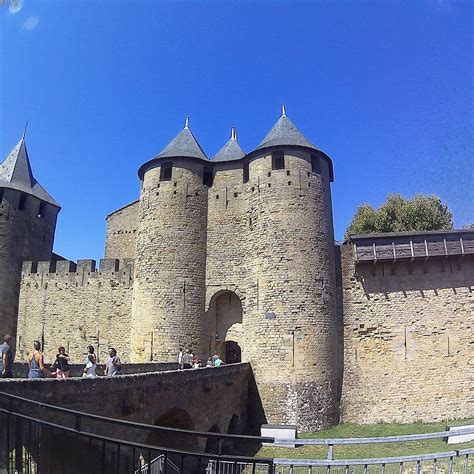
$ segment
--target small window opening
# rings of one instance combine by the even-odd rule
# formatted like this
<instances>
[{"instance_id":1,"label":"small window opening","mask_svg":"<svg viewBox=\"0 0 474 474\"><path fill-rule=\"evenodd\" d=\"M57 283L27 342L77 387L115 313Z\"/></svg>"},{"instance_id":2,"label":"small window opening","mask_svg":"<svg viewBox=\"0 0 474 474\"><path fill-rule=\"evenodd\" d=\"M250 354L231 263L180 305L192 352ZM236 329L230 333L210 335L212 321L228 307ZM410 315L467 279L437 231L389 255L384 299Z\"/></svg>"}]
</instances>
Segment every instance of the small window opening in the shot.
<instances>
[{"instance_id":1,"label":"small window opening","mask_svg":"<svg viewBox=\"0 0 474 474\"><path fill-rule=\"evenodd\" d=\"M38 213L38 218L44 218L46 214L46 208L47 206L45 202L40 202Z\"/></svg>"},{"instance_id":2,"label":"small window opening","mask_svg":"<svg viewBox=\"0 0 474 474\"><path fill-rule=\"evenodd\" d=\"M284 154L283 152L275 152L273 153L272 154L272 169L274 170L285 169Z\"/></svg>"},{"instance_id":3,"label":"small window opening","mask_svg":"<svg viewBox=\"0 0 474 474\"><path fill-rule=\"evenodd\" d=\"M27 201L27 195L22 193L20 196L19 204L18 206L18 210L25 210Z\"/></svg>"},{"instance_id":4,"label":"small window opening","mask_svg":"<svg viewBox=\"0 0 474 474\"><path fill-rule=\"evenodd\" d=\"M163 163L160 170L160 181L170 181L172 177L172 163Z\"/></svg>"},{"instance_id":5,"label":"small window opening","mask_svg":"<svg viewBox=\"0 0 474 474\"><path fill-rule=\"evenodd\" d=\"M287 176L290 176L290 170L287 170Z\"/></svg>"},{"instance_id":6,"label":"small window opening","mask_svg":"<svg viewBox=\"0 0 474 474\"><path fill-rule=\"evenodd\" d=\"M249 181L249 166L248 162L243 164L243 183L245 183Z\"/></svg>"},{"instance_id":7,"label":"small window opening","mask_svg":"<svg viewBox=\"0 0 474 474\"><path fill-rule=\"evenodd\" d=\"M2 188L0 188L0 203L1 205L3 200L4 194L4 189Z\"/></svg>"},{"instance_id":8,"label":"small window opening","mask_svg":"<svg viewBox=\"0 0 474 474\"><path fill-rule=\"evenodd\" d=\"M311 154L311 160L312 172L314 173L321 174L321 169L319 156L313 154L312 156Z\"/></svg>"},{"instance_id":9,"label":"small window opening","mask_svg":"<svg viewBox=\"0 0 474 474\"><path fill-rule=\"evenodd\" d=\"M213 185L213 180L214 176L213 173L213 169L210 167L204 167L203 176L203 184L210 187Z\"/></svg>"}]
</instances>

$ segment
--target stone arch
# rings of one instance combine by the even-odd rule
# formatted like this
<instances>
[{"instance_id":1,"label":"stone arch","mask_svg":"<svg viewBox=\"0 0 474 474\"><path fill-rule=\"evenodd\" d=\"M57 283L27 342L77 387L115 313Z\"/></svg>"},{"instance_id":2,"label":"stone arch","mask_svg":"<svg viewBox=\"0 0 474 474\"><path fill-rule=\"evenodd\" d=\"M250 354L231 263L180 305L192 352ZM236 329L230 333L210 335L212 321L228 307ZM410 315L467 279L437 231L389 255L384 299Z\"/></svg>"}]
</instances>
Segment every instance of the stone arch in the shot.
<instances>
[{"instance_id":1,"label":"stone arch","mask_svg":"<svg viewBox=\"0 0 474 474\"><path fill-rule=\"evenodd\" d=\"M165 431L164 432L154 431L149 434L146 440L146 444L163 447L192 451L198 449L198 440L195 436ZM154 423L154 425L188 430L194 430L194 423L189 413L183 409L175 407L169 410L159 417Z\"/></svg>"},{"instance_id":2,"label":"stone arch","mask_svg":"<svg viewBox=\"0 0 474 474\"><path fill-rule=\"evenodd\" d=\"M227 433L230 434L240 434L242 430L241 425L240 417L239 416L234 414L231 419L229 423Z\"/></svg>"},{"instance_id":3,"label":"stone arch","mask_svg":"<svg viewBox=\"0 0 474 474\"><path fill-rule=\"evenodd\" d=\"M212 437L211 439L211 437L207 439L205 450L206 453L217 454L219 453L219 440L216 438ZM220 433L220 428L215 423L208 431L212 433Z\"/></svg>"},{"instance_id":4,"label":"stone arch","mask_svg":"<svg viewBox=\"0 0 474 474\"><path fill-rule=\"evenodd\" d=\"M227 364L226 355L229 352L226 343L232 341L234 345L232 348L233 352L238 352L238 361L240 361L240 355L243 339L243 331L242 327L243 319L243 311L242 300L236 292L228 289L220 289L211 296L206 316L208 344L208 351L210 355L216 351L220 353L221 357Z\"/></svg>"},{"instance_id":5,"label":"stone arch","mask_svg":"<svg viewBox=\"0 0 474 474\"><path fill-rule=\"evenodd\" d=\"M225 286L217 286L210 288L208 287L206 295L205 310L207 313L212 300L217 296L227 291L233 292L237 295L241 302L243 310L245 306L244 304L246 297L244 292L236 285L227 285Z\"/></svg>"}]
</instances>

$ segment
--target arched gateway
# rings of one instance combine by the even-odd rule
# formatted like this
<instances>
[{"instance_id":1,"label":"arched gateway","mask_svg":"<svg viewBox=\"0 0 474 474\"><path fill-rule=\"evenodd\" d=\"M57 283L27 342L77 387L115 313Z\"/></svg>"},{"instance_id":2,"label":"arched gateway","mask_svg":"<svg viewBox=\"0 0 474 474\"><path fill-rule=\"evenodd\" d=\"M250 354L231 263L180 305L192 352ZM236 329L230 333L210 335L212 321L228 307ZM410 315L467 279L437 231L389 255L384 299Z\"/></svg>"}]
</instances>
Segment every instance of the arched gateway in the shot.
<instances>
[{"instance_id":1,"label":"arched gateway","mask_svg":"<svg viewBox=\"0 0 474 474\"><path fill-rule=\"evenodd\" d=\"M221 290L214 294L211 299L207 313L207 329L209 349L209 353L212 354L217 351L226 364L233 363L237 363L241 361L242 342L242 306L240 298L233 291L227 290Z\"/></svg>"}]
</instances>

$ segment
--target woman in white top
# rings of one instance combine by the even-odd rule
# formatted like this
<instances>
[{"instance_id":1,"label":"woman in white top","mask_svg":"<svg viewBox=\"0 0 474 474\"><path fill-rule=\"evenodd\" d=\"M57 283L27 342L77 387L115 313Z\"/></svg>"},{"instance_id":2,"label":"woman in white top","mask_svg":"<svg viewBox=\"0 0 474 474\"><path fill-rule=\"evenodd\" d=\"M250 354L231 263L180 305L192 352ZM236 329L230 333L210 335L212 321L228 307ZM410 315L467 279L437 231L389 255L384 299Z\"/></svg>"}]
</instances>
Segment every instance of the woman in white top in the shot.
<instances>
[{"instance_id":1,"label":"woman in white top","mask_svg":"<svg viewBox=\"0 0 474 474\"><path fill-rule=\"evenodd\" d=\"M91 355L88 356L88 361L84 369L83 377L86 378L95 378L96 376L96 369L97 365L95 362L95 356L91 354Z\"/></svg>"}]
</instances>

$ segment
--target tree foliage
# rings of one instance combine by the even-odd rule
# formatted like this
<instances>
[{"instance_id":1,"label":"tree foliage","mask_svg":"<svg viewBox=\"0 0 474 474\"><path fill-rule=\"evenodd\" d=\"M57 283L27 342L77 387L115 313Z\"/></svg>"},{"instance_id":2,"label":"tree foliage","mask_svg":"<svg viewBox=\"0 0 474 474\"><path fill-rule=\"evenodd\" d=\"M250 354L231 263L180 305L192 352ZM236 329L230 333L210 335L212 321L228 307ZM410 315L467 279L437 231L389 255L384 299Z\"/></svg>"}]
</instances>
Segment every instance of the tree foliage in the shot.
<instances>
[{"instance_id":1,"label":"tree foliage","mask_svg":"<svg viewBox=\"0 0 474 474\"><path fill-rule=\"evenodd\" d=\"M449 230L453 228L452 215L447 206L435 195L427 196L420 194L415 195L412 199L407 199L401 194L388 194L387 201L378 208L365 204L359 206L346 232L346 238L351 235L377 233L412 231Z\"/></svg>"}]
</instances>

